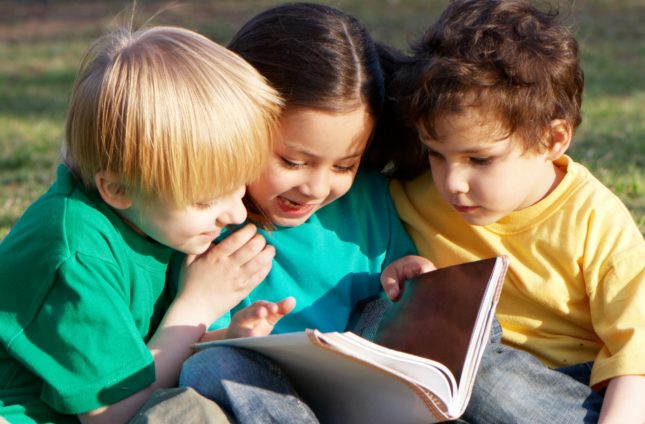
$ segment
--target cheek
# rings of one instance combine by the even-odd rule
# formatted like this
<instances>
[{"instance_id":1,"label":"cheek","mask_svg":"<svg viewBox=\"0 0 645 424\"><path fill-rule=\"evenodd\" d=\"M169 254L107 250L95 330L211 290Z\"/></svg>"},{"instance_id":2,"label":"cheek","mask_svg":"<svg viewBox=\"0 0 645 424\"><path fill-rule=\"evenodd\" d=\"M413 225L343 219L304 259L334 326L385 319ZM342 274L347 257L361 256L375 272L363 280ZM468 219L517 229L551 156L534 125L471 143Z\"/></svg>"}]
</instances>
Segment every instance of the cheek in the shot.
<instances>
[{"instance_id":1,"label":"cheek","mask_svg":"<svg viewBox=\"0 0 645 424\"><path fill-rule=\"evenodd\" d=\"M173 217L170 221L164 222L162 226L158 226L158 231L170 239L178 237L192 236L205 230L210 222L206 214L196 214L194 213L183 216L179 216Z\"/></svg>"},{"instance_id":2,"label":"cheek","mask_svg":"<svg viewBox=\"0 0 645 424\"><path fill-rule=\"evenodd\" d=\"M336 177L333 182L330 188L330 193L334 200L346 194L350 189L353 183L356 174L354 173L352 174L342 174Z\"/></svg>"},{"instance_id":3,"label":"cheek","mask_svg":"<svg viewBox=\"0 0 645 424\"><path fill-rule=\"evenodd\" d=\"M526 174L520 175L515 175L509 172L508 168L500 167L496 169L491 169L486 172L481 173L478 177L473 179L470 184L471 191L477 195L480 200L486 202L489 207L496 207L505 208L510 201L512 204L512 199L520 193L522 182L525 178L531 178L531 176Z\"/></svg>"},{"instance_id":4,"label":"cheek","mask_svg":"<svg viewBox=\"0 0 645 424\"><path fill-rule=\"evenodd\" d=\"M276 190L272 179L268 175L263 174L258 180L248 185L247 190L247 194L253 201L258 207L265 208L270 199L274 198Z\"/></svg>"},{"instance_id":5,"label":"cheek","mask_svg":"<svg viewBox=\"0 0 645 424\"><path fill-rule=\"evenodd\" d=\"M440 161L434 160L430 160L430 169L433 180L436 184L438 184L442 182L444 173L443 167L443 163Z\"/></svg>"},{"instance_id":6,"label":"cheek","mask_svg":"<svg viewBox=\"0 0 645 424\"><path fill-rule=\"evenodd\" d=\"M445 186L444 181L445 177L445 173L443 165L440 161L433 161L431 164L431 171L432 179L437 190L441 193L443 193Z\"/></svg>"},{"instance_id":7,"label":"cheek","mask_svg":"<svg viewBox=\"0 0 645 424\"><path fill-rule=\"evenodd\" d=\"M271 199L283 194L294 186L298 175L293 171L286 172L285 170L273 165L265 170L258 180L248 186L249 192L254 200L265 199Z\"/></svg>"}]
</instances>

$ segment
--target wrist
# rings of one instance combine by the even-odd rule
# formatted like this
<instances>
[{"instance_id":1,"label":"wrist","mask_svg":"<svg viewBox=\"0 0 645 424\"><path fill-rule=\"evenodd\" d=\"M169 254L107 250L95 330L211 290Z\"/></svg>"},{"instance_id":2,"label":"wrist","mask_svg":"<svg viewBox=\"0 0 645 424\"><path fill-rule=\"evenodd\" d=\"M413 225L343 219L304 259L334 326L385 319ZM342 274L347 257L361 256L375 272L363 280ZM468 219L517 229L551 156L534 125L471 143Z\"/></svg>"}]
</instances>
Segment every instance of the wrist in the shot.
<instances>
[{"instance_id":1,"label":"wrist","mask_svg":"<svg viewBox=\"0 0 645 424\"><path fill-rule=\"evenodd\" d=\"M208 327L215 319L212 305L190 299L186 299L181 297L177 297L173 301L166 312L162 323L168 326L183 326L199 328L205 331Z\"/></svg>"}]
</instances>

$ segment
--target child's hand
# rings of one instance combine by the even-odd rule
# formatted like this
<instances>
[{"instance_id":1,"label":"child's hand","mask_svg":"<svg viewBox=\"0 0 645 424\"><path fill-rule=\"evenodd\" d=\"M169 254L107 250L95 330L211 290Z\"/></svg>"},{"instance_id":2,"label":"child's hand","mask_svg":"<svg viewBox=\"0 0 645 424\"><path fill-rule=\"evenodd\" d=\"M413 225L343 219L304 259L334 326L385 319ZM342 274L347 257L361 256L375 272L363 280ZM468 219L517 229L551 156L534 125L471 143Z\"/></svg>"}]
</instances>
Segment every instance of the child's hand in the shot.
<instances>
[{"instance_id":1,"label":"child's hand","mask_svg":"<svg viewBox=\"0 0 645 424\"><path fill-rule=\"evenodd\" d=\"M424 257L410 255L398 259L389 264L381 274L381 283L390 300L397 301L400 297L402 293L405 281L420 274L436 269L433 263Z\"/></svg>"},{"instance_id":2,"label":"child's hand","mask_svg":"<svg viewBox=\"0 0 645 424\"><path fill-rule=\"evenodd\" d=\"M207 326L217 318L237 304L264 279L270 270L275 251L257 231L255 225L249 224L232 234L219 243L213 245L205 252L198 256L191 255L187 256L180 277L178 292L175 302L182 301L187 305L191 315L198 317Z\"/></svg>"},{"instance_id":3,"label":"child's hand","mask_svg":"<svg viewBox=\"0 0 645 424\"><path fill-rule=\"evenodd\" d=\"M226 333L226 338L253 337L269 335L278 321L285 315L292 311L295 306L295 299L292 297L288 297L276 303L265 301L256 301L251 305L239 311L232 317L231 322Z\"/></svg>"}]
</instances>

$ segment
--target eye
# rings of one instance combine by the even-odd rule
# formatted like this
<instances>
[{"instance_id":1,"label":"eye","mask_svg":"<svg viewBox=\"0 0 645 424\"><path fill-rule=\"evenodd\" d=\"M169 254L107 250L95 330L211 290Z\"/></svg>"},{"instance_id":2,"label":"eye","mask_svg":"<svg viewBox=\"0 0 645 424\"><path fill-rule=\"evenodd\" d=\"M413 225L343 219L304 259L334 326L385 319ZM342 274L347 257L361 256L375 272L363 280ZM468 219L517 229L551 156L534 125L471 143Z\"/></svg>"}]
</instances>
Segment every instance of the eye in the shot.
<instances>
[{"instance_id":1,"label":"eye","mask_svg":"<svg viewBox=\"0 0 645 424\"><path fill-rule=\"evenodd\" d=\"M477 166L484 166L489 164L493 161L493 157L470 157L469 160L471 163Z\"/></svg>"},{"instance_id":2,"label":"eye","mask_svg":"<svg viewBox=\"0 0 645 424\"><path fill-rule=\"evenodd\" d=\"M193 205L193 207L199 210L205 210L210 208L214 205L210 203L197 203Z\"/></svg>"},{"instance_id":3,"label":"eye","mask_svg":"<svg viewBox=\"0 0 645 424\"><path fill-rule=\"evenodd\" d=\"M216 200L199 202L194 204L193 207L199 210L205 210L209 209L213 207L217 204L217 200L215 199Z\"/></svg>"},{"instance_id":4,"label":"eye","mask_svg":"<svg viewBox=\"0 0 645 424\"><path fill-rule=\"evenodd\" d=\"M339 172L351 172L355 170L357 166L357 163L354 163L350 165L335 165L335 169Z\"/></svg>"},{"instance_id":5,"label":"eye","mask_svg":"<svg viewBox=\"0 0 645 424\"><path fill-rule=\"evenodd\" d=\"M281 156L280 158L285 166L292 169L297 169L301 168L305 166L304 162L293 161Z\"/></svg>"}]
</instances>

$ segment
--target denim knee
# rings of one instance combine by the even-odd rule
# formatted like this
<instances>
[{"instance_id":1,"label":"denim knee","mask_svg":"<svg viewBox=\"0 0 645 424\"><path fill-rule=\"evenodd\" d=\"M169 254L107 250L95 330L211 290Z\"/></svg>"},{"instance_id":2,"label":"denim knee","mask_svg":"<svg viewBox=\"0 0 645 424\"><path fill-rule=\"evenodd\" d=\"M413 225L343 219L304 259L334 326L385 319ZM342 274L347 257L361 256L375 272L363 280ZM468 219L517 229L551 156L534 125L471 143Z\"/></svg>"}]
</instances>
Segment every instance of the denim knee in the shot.
<instances>
[{"instance_id":1,"label":"denim knee","mask_svg":"<svg viewBox=\"0 0 645 424\"><path fill-rule=\"evenodd\" d=\"M472 424L520 423L552 422L565 423L593 423L597 422L603 397L591 390L589 386L566 374L549 368L529 353L506 346L500 343L491 343L486 348L477 375L470 402L463 418Z\"/></svg>"},{"instance_id":2,"label":"denim knee","mask_svg":"<svg viewBox=\"0 0 645 424\"><path fill-rule=\"evenodd\" d=\"M185 362L180 377L180 385L191 387L204 396L214 401L241 424L260 423L301 424L318 422L313 412L299 397L286 376L278 365L267 357L249 350L223 346L219 346L196 353Z\"/></svg>"},{"instance_id":3,"label":"denim knee","mask_svg":"<svg viewBox=\"0 0 645 424\"><path fill-rule=\"evenodd\" d=\"M225 346L217 346L196 353L184 362L180 376L179 385L192 387L202 394L218 398L217 394L222 389L221 382L226 381L232 381L244 384L260 385L272 390L283 391L286 378L283 373L281 368L271 360L258 353L244 349Z\"/></svg>"}]
</instances>

